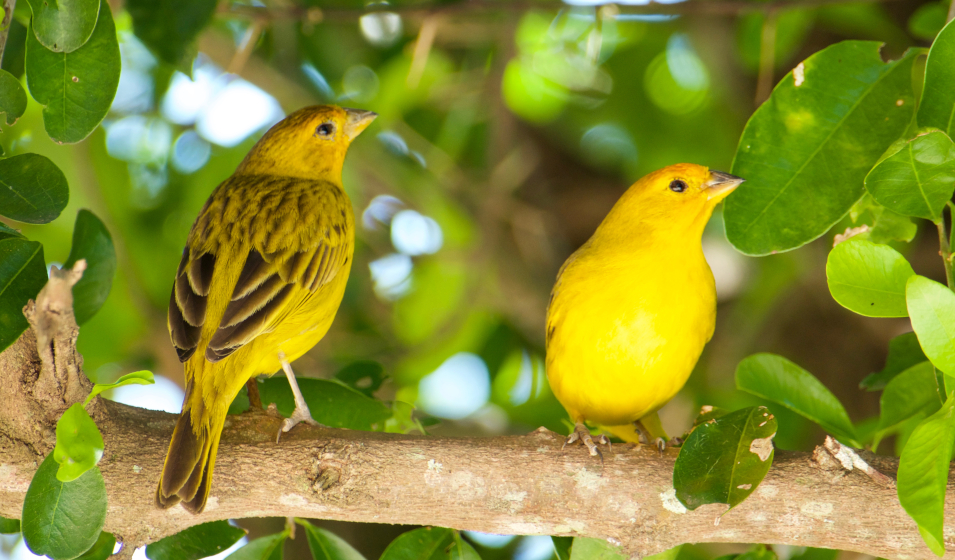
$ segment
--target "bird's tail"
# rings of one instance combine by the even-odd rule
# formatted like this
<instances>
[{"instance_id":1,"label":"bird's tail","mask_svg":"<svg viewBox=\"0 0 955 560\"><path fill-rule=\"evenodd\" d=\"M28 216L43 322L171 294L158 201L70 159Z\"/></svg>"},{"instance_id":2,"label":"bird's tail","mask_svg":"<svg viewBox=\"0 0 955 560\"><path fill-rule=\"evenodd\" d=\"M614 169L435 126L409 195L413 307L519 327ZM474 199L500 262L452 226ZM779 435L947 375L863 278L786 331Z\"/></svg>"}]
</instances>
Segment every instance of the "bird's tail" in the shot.
<instances>
[{"instance_id":1,"label":"bird's tail","mask_svg":"<svg viewBox=\"0 0 955 560\"><path fill-rule=\"evenodd\" d=\"M655 411L642 417L638 421L645 429L648 433L645 434L651 443L657 438L663 438L664 442L670 440L663 428L658 415ZM638 430L635 422L629 424L613 426L600 426L603 430L629 443L641 443Z\"/></svg>"},{"instance_id":2,"label":"bird's tail","mask_svg":"<svg viewBox=\"0 0 955 560\"><path fill-rule=\"evenodd\" d=\"M217 450L227 410L211 410L202 406L201 401L198 409L192 406L192 382L187 388L182 411L173 432L156 495L157 506L164 508L168 508L182 502L184 508L196 514L203 512L209 494Z\"/></svg>"}]
</instances>

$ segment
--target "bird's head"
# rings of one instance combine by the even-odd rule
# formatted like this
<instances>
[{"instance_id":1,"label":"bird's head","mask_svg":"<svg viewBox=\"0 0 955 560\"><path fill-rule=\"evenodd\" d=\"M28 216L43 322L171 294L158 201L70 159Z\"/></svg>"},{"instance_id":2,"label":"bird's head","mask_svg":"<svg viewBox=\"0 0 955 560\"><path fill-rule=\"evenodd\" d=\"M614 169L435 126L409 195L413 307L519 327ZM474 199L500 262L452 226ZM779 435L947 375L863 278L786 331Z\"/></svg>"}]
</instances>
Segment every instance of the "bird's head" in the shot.
<instances>
[{"instance_id":1,"label":"bird's head","mask_svg":"<svg viewBox=\"0 0 955 560\"><path fill-rule=\"evenodd\" d=\"M349 144L378 116L374 112L340 107L331 105L304 107L291 114L275 125L257 142L240 166L238 172L253 173L265 173L310 178L320 177L338 179Z\"/></svg>"},{"instance_id":2,"label":"bird's head","mask_svg":"<svg viewBox=\"0 0 955 560\"><path fill-rule=\"evenodd\" d=\"M632 185L617 203L605 221L625 226L607 229L631 230L634 225L642 232L650 231L659 232L671 231L701 234L716 205L733 191L744 179L726 173L710 170L704 166L683 163L669 166L648 174Z\"/></svg>"}]
</instances>

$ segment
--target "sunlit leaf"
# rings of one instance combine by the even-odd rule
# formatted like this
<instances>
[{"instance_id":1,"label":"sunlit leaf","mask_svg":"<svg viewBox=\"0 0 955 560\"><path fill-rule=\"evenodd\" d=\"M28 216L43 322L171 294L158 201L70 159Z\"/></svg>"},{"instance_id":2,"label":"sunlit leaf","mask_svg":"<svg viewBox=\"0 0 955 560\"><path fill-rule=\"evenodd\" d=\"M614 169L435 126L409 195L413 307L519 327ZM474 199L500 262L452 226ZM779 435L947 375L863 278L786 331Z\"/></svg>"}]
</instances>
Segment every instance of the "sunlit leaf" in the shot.
<instances>
[{"instance_id":1,"label":"sunlit leaf","mask_svg":"<svg viewBox=\"0 0 955 560\"><path fill-rule=\"evenodd\" d=\"M73 232L72 248L64 267L69 269L80 259L85 259L87 266L81 279L73 286L74 310L77 324L81 325L93 317L105 302L110 292L117 265L115 251L110 233L102 222L90 211L81 209L78 213Z\"/></svg>"},{"instance_id":2,"label":"sunlit leaf","mask_svg":"<svg viewBox=\"0 0 955 560\"><path fill-rule=\"evenodd\" d=\"M58 480L62 482L70 482L76 479L95 466L102 457L105 446L100 432L95 424L81 404L75 402L61 417L57 423L56 430L56 442L53 453L54 460L60 465L56 475Z\"/></svg>"},{"instance_id":3,"label":"sunlit leaf","mask_svg":"<svg viewBox=\"0 0 955 560\"><path fill-rule=\"evenodd\" d=\"M20 532L20 521L17 519L10 519L0 516L0 534L12 534Z\"/></svg>"},{"instance_id":4,"label":"sunlit leaf","mask_svg":"<svg viewBox=\"0 0 955 560\"><path fill-rule=\"evenodd\" d=\"M394 540L386 549L379 560L480 560L479 556L470 544L465 543L458 532L447 528L425 527L404 533Z\"/></svg>"},{"instance_id":5,"label":"sunlit leaf","mask_svg":"<svg viewBox=\"0 0 955 560\"><path fill-rule=\"evenodd\" d=\"M155 383L153 373L147 370L140 370L142 371L133 372L122 376L113 383L104 384L96 383L93 387L85 402L86 405L97 395L105 391L127 385L137 384L140 385L149 385Z\"/></svg>"},{"instance_id":6,"label":"sunlit leaf","mask_svg":"<svg viewBox=\"0 0 955 560\"><path fill-rule=\"evenodd\" d=\"M211 19L216 7L216 0L128 0L125 6L133 20L133 29L137 37L167 63L174 66L181 62L195 38Z\"/></svg>"},{"instance_id":7,"label":"sunlit leaf","mask_svg":"<svg viewBox=\"0 0 955 560\"><path fill-rule=\"evenodd\" d=\"M890 342L888 355L885 366L882 370L869 375L860 383L860 387L870 391L882 390L890 380L903 371L927 359L919 344L916 334L912 331L893 338Z\"/></svg>"},{"instance_id":8,"label":"sunlit leaf","mask_svg":"<svg viewBox=\"0 0 955 560\"><path fill-rule=\"evenodd\" d=\"M295 521L304 528L313 560L365 560L365 557L344 540L331 532L313 525L306 520L298 519Z\"/></svg>"},{"instance_id":9,"label":"sunlit leaf","mask_svg":"<svg viewBox=\"0 0 955 560\"><path fill-rule=\"evenodd\" d=\"M911 322L921 347L928 359L939 369L949 375L955 375L955 294L945 286L922 276L915 275L908 280L906 291L906 298Z\"/></svg>"},{"instance_id":10,"label":"sunlit leaf","mask_svg":"<svg viewBox=\"0 0 955 560\"><path fill-rule=\"evenodd\" d=\"M279 533L258 538L250 542L229 555L225 560L282 560L283 556L283 545L289 534L287 530Z\"/></svg>"},{"instance_id":11,"label":"sunlit leaf","mask_svg":"<svg viewBox=\"0 0 955 560\"><path fill-rule=\"evenodd\" d=\"M105 560L111 556L116 543L115 537L113 534L103 531L90 549L74 560Z\"/></svg>"},{"instance_id":12,"label":"sunlit leaf","mask_svg":"<svg viewBox=\"0 0 955 560\"><path fill-rule=\"evenodd\" d=\"M383 367L380 363L370 360L362 360L351 363L336 374L335 378L356 390L369 397L373 397L375 391L379 389L386 378Z\"/></svg>"},{"instance_id":13,"label":"sunlit leaf","mask_svg":"<svg viewBox=\"0 0 955 560\"><path fill-rule=\"evenodd\" d=\"M86 138L106 116L115 95L119 81L121 62L116 32L109 6L105 0L101 0L102 5L93 34L81 47L69 53L56 53L45 48L32 32L28 34L25 60L27 80L31 95L44 106L43 114L44 126L51 139L58 143L76 143Z\"/></svg>"},{"instance_id":14,"label":"sunlit leaf","mask_svg":"<svg viewBox=\"0 0 955 560\"><path fill-rule=\"evenodd\" d=\"M862 194L865 175L883 152L908 126L915 107L910 75L915 54L911 52L898 61L883 63L879 53L879 42L843 41L811 56L783 78L770 97L751 117L742 135L731 172L747 179L725 202L724 219L728 239L742 252L753 255L763 255L796 248L820 236L841 219Z\"/></svg>"},{"instance_id":15,"label":"sunlit leaf","mask_svg":"<svg viewBox=\"0 0 955 560\"><path fill-rule=\"evenodd\" d=\"M872 317L907 317L905 298L906 281L915 273L906 259L894 249L886 245L875 244L864 240L850 239L833 248L827 259L826 272L829 289L834 299L843 306L861 315Z\"/></svg>"},{"instance_id":16,"label":"sunlit leaf","mask_svg":"<svg viewBox=\"0 0 955 560\"><path fill-rule=\"evenodd\" d=\"M936 37L929 52L925 69L924 86L917 114L917 122L920 127L932 127L940 129L951 137L955 132L955 120L951 119L955 108L955 26L950 21Z\"/></svg>"},{"instance_id":17,"label":"sunlit leaf","mask_svg":"<svg viewBox=\"0 0 955 560\"><path fill-rule=\"evenodd\" d=\"M858 447L855 431L842 404L815 376L787 359L773 354L764 353L749 356L738 365L736 372L736 386L740 389L782 405L810 420L818 424L826 431L847 443Z\"/></svg>"},{"instance_id":18,"label":"sunlit leaf","mask_svg":"<svg viewBox=\"0 0 955 560\"><path fill-rule=\"evenodd\" d=\"M384 429L384 423L391 415L390 409L382 402L367 396L343 384L327 380L308 378L298 378L298 384L314 419L321 424L331 427L370 431ZM283 376L264 380L259 386L261 399L264 405L274 402L279 412L286 416L290 416L294 409L294 399L289 384Z\"/></svg>"},{"instance_id":19,"label":"sunlit leaf","mask_svg":"<svg viewBox=\"0 0 955 560\"><path fill-rule=\"evenodd\" d=\"M220 520L193 526L172 535L150 544L146 548L146 556L151 560L196 560L217 554L227 549L240 540L247 533L244 529L232 526L225 520Z\"/></svg>"},{"instance_id":20,"label":"sunlit leaf","mask_svg":"<svg viewBox=\"0 0 955 560\"><path fill-rule=\"evenodd\" d=\"M908 514L917 522L919 531L929 548L938 556L943 556L945 552L943 533L944 505L955 431L955 394L951 394L935 414L921 422L909 438L900 456L897 484L899 501Z\"/></svg>"},{"instance_id":21,"label":"sunlit leaf","mask_svg":"<svg viewBox=\"0 0 955 560\"><path fill-rule=\"evenodd\" d=\"M38 224L47 223L58 217L69 201L69 190L66 178L60 169L49 159L38 154L26 153L0 160L0 214L18 221Z\"/></svg>"},{"instance_id":22,"label":"sunlit leaf","mask_svg":"<svg viewBox=\"0 0 955 560\"><path fill-rule=\"evenodd\" d=\"M56 476L59 465L50 453L35 473L25 496L21 520L23 536L30 550L36 555L47 555L55 560L75 558L89 549L97 542L106 517L107 499L104 481L99 469L94 467L74 481L66 483L59 481Z\"/></svg>"},{"instance_id":23,"label":"sunlit leaf","mask_svg":"<svg viewBox=\"0 0 955 560\"><path fill-rule=\"evenodd\" d=\"M93 33L100 10L100 0L28 0L33 14L31 22L34 33L38 42L50 51L68 53L74 51L86 43Z\"/></svg>"},{"instance_id":24,"label":"sunlit leaf","mask_svg":"<svg viewBox=\"0 0 955 560\"><path fill-rule=\"evenodd\" d=\"M0 70L0 113L5 113L6 117L6 124L11 125L15 123L25 111L27 104L27 98L26 93L18 79L8 72L4 70Z\"/></svg>"},{"instance_id":25,"label":"sunlit leaf","mask_svg":"<svg viewBox=\"0 0 955 560\"><path fill-rule=\"evenodd\" d=\"M753 492L768 472L774 453L772 440L777 430L776 420L765 406L746 408L705 422L692 431L681 448L674 467L673 482L677 497L683 505L692 510L702 505L713 503L722 503L734 508Z\"/></svg>"},{"instance_id":26,"label":"sunlit leaf","mask_svg":"<svg viewBox=\"0 0 955 560\"><path fill-rule=\"evenodd\" d=\"M941 218L942 211L955 190L955 143L941 130L929 129L909 140L899 140L891 146L865 178L865 187L878 203L899 214L918 217L938 222Z\"/></svg>"},{"instance_id":27,"label":"sunlit leaf","mask_svg":"<svg viewBox=\"0 0 955 560\"><path fill-rule=\"evenodd\" d=\"M22 238L8 238L0 240L0 351L12 344L29 325L23 313L23 308L29 300L35 298L47 281L47 276L42 245L37 242L28 241Z\"/></svg>"},{"instance_id":28,"label":"sunlit leaf","mask_svg":"<svg viewBox=\"0 0 955 560\"><path fill-rule=\"evenodd\" d=\"M613 546L604 539L578 537L573 538L573 545L570 551L570 560L627 560L629 556L622 553L619 547Z\"/></svg>"},{"instance_id":29,"label":"sunlit leaf","mask_svg":"<svg viewBox=\"0 0 955 560\"><path fill-rule=\"evenodd\" d=\"M881 412L879 429L883 430L894 426L921 412L932 414L941 406L944 400L944 395L938 385L934 366L928 360L907 369L900 373L887 384L880 399Z\"/></svg>"}]
</instances>

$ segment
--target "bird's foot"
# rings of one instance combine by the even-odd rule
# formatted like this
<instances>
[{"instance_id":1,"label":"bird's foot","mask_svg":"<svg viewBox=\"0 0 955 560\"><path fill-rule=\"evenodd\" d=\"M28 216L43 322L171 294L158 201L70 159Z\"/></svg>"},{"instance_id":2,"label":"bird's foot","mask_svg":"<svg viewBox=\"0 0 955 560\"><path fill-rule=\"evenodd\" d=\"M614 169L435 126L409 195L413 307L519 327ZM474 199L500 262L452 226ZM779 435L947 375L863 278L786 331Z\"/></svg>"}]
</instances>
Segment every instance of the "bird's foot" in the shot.
<instances>
[{"instance_id":1,"label":"bird's foot","mask_svg":"<svg viewBox=\"0 0 955 560\"><path fill-rule=\"evenodd\" d=\"M602 434L596 437L596 444L588 428L582 422L578 422L572 432L567 438L562 447L562 451L569 444L580 442L588 448L590 456L598 456L603 462L603 456L597 444L606 445L612 453L612 445L608 437Z\"/></svg>"},{"instance_id":2,"label":"bird's foot","mask_svg":"<svg viewBox=\"0 0 955 560\"><path fill-rule=\"evenodd\" d=\"M288 432L298 424L303 423L316 427L324 427L312 418L309 410L307 406L303 408L296 407L291 416L284 419L281 427L277 434L276 442L279 442L282 434Z\"/></svg>"}]
</instances>

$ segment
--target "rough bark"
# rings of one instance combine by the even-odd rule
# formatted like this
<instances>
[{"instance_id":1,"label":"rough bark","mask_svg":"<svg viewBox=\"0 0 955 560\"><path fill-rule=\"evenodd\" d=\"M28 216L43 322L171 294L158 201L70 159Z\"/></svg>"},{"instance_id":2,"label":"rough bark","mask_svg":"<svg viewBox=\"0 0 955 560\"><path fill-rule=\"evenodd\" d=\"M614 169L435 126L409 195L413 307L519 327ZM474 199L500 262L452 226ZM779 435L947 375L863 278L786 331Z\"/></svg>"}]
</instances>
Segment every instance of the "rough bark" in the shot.
<instances>
[{"instance_id":1,"label":"rough bark","mask_svg":"<svg viewBox=\"0 0 955 560\"><path fill-rule=\"evenodd\" d=\"M934 558L920 538L915 525L900 507L891 479L898 467L895 459L853 453L833 442L813 454L777 452L774 465L757 491L739 507L723 515L726 506L709 505L687 513L675 498L671 483L675 449L661 455L653 448L616 445L602 463L577 446L562 451L563 436L541 429L525 436L485 438L439 438L298 427L278 445L273 441L281 420L263 413L230 417L225 428L217 460L213 489L205 513L195 517L179 507L163 511L154 506L154 491L176 416L132 407L96 398L88 408L104 436L106 452L99 466L107 485L109 506L105 529L124 540L126 552L195 524L217 519L266 516L293 516L367 522L432 525L496 533L588 536L607 539L642 557L685 542L764 542L851 550L889 558ZM29 482L41 459L53 449L55 420L68 405L81 400L90 389L74 346L77 331L70 306L63 306L70 282L51 282L26 311L33 327L0 357L0 516L18 518ZM954 525L955 492L949 493L946 523ZM946 544L955 548L955 533L946 530Z\"/></svg>"}]
</instances>

